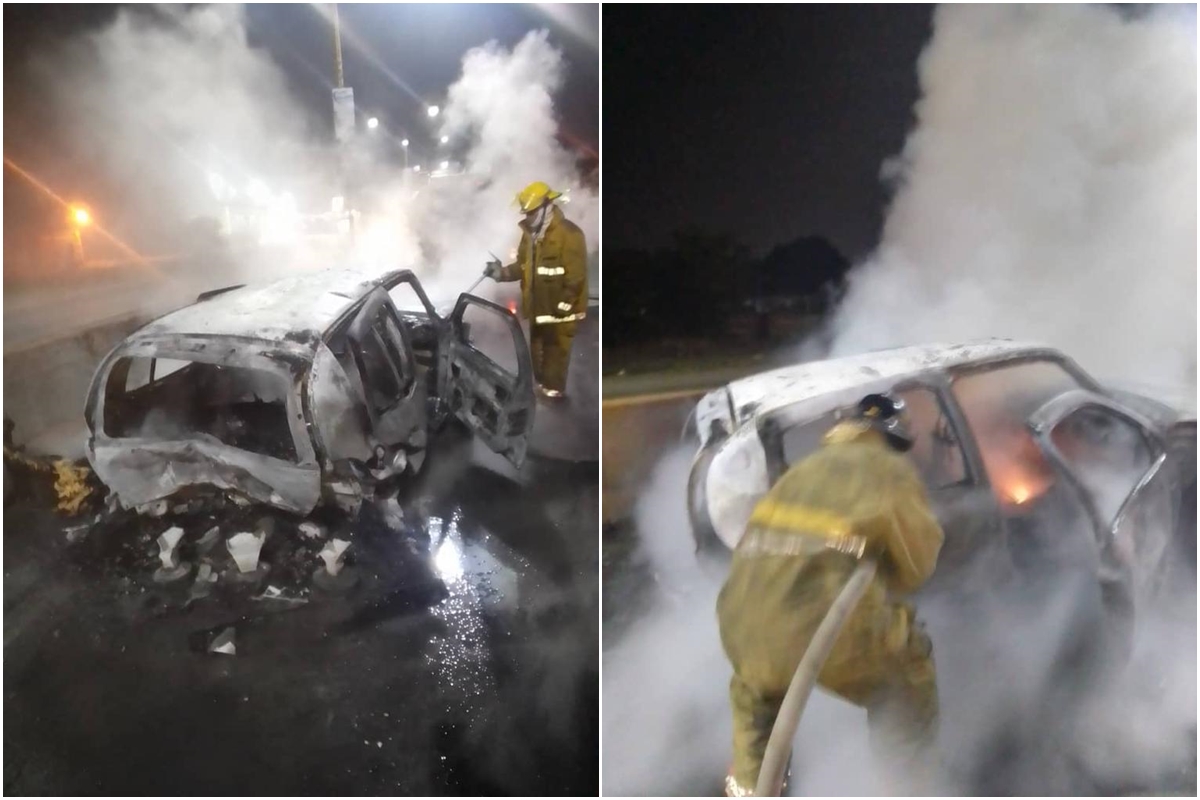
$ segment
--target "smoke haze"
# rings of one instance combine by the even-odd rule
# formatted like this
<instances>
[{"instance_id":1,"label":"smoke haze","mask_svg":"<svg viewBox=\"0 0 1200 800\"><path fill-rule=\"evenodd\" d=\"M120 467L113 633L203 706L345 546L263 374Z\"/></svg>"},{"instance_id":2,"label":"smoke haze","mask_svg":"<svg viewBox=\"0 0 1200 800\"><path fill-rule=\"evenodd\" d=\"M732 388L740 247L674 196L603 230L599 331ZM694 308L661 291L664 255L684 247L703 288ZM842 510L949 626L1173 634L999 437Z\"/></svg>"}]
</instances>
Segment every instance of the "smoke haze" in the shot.
<instances>
[{"instance_id":1,"label":"smoke haze","mask_svg":"<svg viewBox=\"0 0 1200 800\"><path fill-rule=\"evenodd\" d=\"M1196 380L1196 55L1194 7L1132 15L1089 4L1034 6L940 6L934 16L934 36L918 62L921 97L915 109L916 125L902 152L883 172L897 187L877 253L851 273L849 291L832 324L834 355L912 343L996 336L1037 340L1062 348L1098 377L1188 389L1194 401Z\"/></svg>"},{"instance_id":2,"label":"smoke haze","mask_svg":"<svg viewBox=\"0 0 1200 800\"><path fill-rule=\"evenodd\" d=\"M800 356L842 355L920 342L997 336L1038 340L1065 350L1099 378L1184 391L1194 405L1196 385L1196 53L1194 8L1125 12L1101 6L944 6L935 12L933 35L918 64L922 95L905 149L881 171L896 187L880 247L850 275L849 291L821 341L806 342ZM1084 560L1014 593L969 598L956 591L931 592L918 603L934 644L943 716L940 740L946 772L935 776L942 793L1093 794L1176 781L1182 792L1194 791L1196 711L1195 583L1186 579L1140 620L1129 670L1077 695L1051 681L1053 667L1083 626L1095 586L1094 566ZM688 454L665 454L636 509L640 549L661 585L658 603L604 654L604 792L615 794L713 793L730 758L729 666L721 653L714 609L720 578L701 567L692 553L685 507ZM897 787L876 774L862 711L818 691L808 706L795 743L793 795L887 794Z\"/></svg>"},{"instance_id":3,"label":"smoke haze","mask_svg":"<svg viewBox=\"0 0 1200 800\"><path fill-rule=\"evenodd\" d=\"M120 201L98 215L107 228L121 232L143 253L179 252L189 231L204 220L215 229L228 207L251 202L264 209L266 224L258 243L270 250L226 255L232 262L215 279L211 263L197 274L169 278L180 302L222 281L264 281L299 270L341 266L372 273L412 266L438 295L451 297L475 282L492 252L507 260L519 237L513 197L526 183L540 179L567 193L566 214L585 229L591 250L598 247L598 197L581 183L572 153L559 142L555 95L562 87L566 62L545 31L531 31L511 50L493 42L463 54L461 74L450 88L437 126L451 141L443 157L453 163L450 176L427 178L441 163L424 163L421 175L405 177L398 166L378 160L378 134L368 133L361 118L357 137L342 155L313 111L291 93L284 73L266 50L249 41L244 10L238 5L121 10L105 28L70 38L35 62L34 70L74 151L121 192ZM331 212L342 163L350 175L364 178L355 206L362 211L352 249L300 238L305 216Z\"/></svg>"}]
</instances>

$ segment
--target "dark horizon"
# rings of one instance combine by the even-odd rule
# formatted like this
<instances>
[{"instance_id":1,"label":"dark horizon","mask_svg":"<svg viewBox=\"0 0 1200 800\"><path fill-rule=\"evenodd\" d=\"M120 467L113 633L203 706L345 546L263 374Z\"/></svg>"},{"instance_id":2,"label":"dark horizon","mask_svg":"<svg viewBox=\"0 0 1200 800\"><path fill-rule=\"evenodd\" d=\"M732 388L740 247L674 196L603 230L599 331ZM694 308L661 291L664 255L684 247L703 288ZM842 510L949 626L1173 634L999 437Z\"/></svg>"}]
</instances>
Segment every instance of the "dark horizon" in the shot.
<instances>
[{"instance_id":1,"label":"dark horizon","mask_svg":"<svg viewBox=\"0 0 1200 800\"><path fill-rule=\"evenodd\" d=\"M917 57L929 38L933 7L905 5L698 6L682 13L668 6L617 6L605 8L603 67L607 101L603 124L606 150L619 154L605 165L605 242L609 249L656 249L669 245L674 231L691 229L731 235L757 255L803 236L824 236L851 259L861 258L876 245L886 209L887 191L879 176L884 160L899 153L913 121L912 108L917 96Z\"/></svg>"}]
</instances>

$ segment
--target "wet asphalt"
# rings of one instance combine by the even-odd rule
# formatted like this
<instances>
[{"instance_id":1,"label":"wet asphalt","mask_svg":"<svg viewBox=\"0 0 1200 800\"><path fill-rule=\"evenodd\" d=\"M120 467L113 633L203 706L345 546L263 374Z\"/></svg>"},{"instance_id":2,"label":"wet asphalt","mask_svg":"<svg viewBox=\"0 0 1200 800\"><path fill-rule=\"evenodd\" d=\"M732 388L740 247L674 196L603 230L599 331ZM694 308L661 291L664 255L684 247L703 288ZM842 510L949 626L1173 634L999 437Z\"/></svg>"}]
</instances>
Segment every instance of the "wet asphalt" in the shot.
<instances>
[{"instance_id":1,"label":"wet asphalt","mask_svg":"<svg viewBox=\"0 0 1200 800\"><path fill-rule=\"evenodd\" d=\"M260 587L221 583L213 594L186 606L186 592L154 584L156 526L95 531L79 543L67 543L63 521L31 501L9 506L4 512L4 790L11 794L595 794L598 789L598 468L594 455L569 458L533 454L519 472L453 427L437 439L420 478L399 492L403 523L390 522L372 505L352 524L349 562L359 586L343 597L306 586L316 547L264 548L264 560L280 562L270 578L307 601L299 606L251 599ZM235 656L207 652L213 634L234 627ZM273 536L277 543L295 539L285 521Z\"/></svg>"}]
</instances>

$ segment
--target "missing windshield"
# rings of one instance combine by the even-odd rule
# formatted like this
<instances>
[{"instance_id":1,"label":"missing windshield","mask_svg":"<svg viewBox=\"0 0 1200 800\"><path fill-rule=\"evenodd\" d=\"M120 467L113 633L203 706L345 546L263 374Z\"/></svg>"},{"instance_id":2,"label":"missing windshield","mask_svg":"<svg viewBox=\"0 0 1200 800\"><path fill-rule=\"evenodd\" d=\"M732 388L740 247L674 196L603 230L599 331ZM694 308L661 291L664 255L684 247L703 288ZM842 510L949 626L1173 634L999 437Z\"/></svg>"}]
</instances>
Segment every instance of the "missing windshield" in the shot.
<instances>
[{"instance_id":1,"label":"missing windshield","mask_svg":"<svg viewBox=\"0 0 1200 800\"><path fill-rule=\"evenodd\" d=\"M287 399L290 386L286 378L268 371L188 361L139 357L122 357L115 362L107 380L104 409L104 431L109 437L169 440L211 437L231 447L291 462L297 462L295 444L288 420Z\"/></svg>"}]
</instances>

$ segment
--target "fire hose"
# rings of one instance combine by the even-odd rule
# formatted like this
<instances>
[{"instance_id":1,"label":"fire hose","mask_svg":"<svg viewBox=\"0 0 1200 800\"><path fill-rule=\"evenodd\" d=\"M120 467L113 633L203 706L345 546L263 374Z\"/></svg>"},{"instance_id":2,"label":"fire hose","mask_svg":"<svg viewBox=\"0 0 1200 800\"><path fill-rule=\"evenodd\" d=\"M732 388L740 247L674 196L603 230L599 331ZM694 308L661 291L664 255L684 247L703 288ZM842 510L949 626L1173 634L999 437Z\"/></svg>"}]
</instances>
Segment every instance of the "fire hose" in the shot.
<instances>
[{"instance_id":1,"label":"fire hose","mask_svg":"<svg viewBox=\"0 0 1200 800\"><path fill-rule=\"evenodd\" d=\"M798 666L782 702L766 748L754 794L756 796L780 796L793 741L802 715L818 676L848 618L869 587L877 569L877 561L871 557L860 562L831 606L815 633Z\"/></svg>"},{"instance_id":2,"label":"fire hose","mask_svg":"<svg viewBox=\"0 0 1200 800\"><path fill-rule=\"evenodd\" d=\"M475 288L487 278L486 273L477 280L466 290L466 294L469 294L473 292Z\"/></svg>"}]
</instances>

